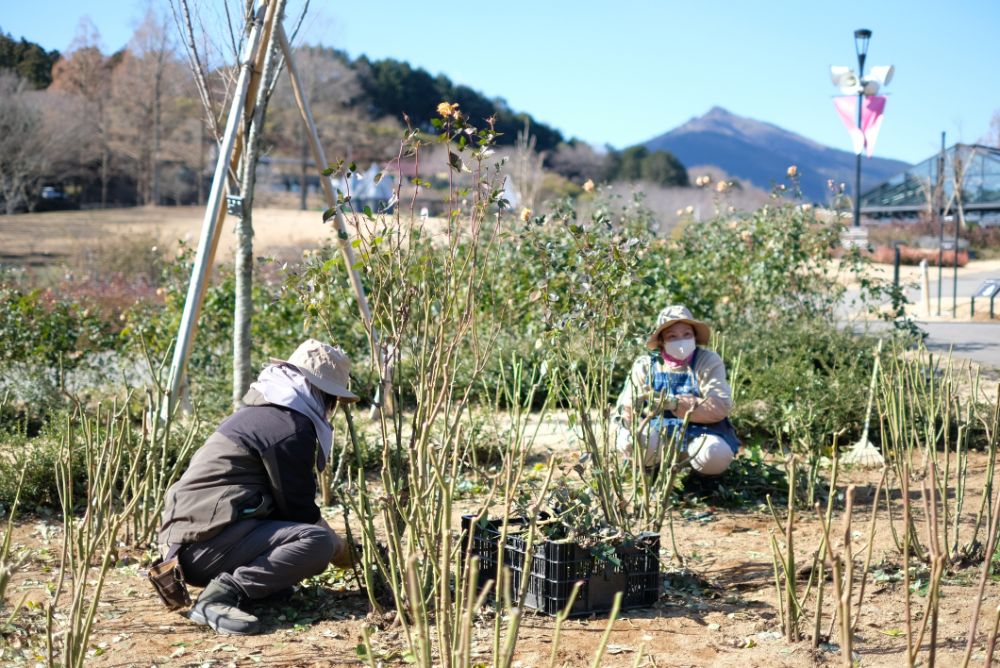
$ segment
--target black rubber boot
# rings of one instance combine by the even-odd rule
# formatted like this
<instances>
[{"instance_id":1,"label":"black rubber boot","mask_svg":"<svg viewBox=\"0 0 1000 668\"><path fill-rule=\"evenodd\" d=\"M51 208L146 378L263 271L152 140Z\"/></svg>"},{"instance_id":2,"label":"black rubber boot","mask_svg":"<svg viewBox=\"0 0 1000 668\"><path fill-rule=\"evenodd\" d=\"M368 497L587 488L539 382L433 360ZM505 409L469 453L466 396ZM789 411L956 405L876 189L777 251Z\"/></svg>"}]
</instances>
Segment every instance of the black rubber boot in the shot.
<instances>
[{"instance_id":1,"label":"black rubber boot","mask_svg":"<svg viewBox=\"0 0 1000 668\"><path fill-rule=\"evenodd\" d=\"M259 620L254 616L238 608L240 596L238 591L217 579L213 579L201 593L188 615L189 619L198 624L207 625L220 634L231 635L253 635L259 632Z\"/></svg>"},{"instance_id":2,"label":"black rubber boot","mask_svg":"<svg viewBox=\"0 0 1000 668\"><path fill-rule=\"evenodd\" d=\"M296 591L296 587L289 587L273 593L261 599L247 600L245 604L247 611L253 614L258 614L263 611L269 610L289 603Z\"/></svg>"}]
</instances>

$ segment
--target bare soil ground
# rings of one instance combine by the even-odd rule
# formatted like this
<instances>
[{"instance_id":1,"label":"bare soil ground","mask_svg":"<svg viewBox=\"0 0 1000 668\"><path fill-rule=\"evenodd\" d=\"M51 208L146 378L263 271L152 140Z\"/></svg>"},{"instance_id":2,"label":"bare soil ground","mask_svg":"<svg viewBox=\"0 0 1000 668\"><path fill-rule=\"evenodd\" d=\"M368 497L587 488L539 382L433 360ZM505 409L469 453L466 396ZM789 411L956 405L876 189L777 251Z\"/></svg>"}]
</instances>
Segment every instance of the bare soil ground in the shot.
<instances>
[{"instance_id":1,"label":"bare soil ground","mask_svg":"<svg viewBox=\"0 0 1000 668\"><path fill-rule=\"evenodd\" d=\"M836 633L814 650L808 639L791 645L783 639L776 604L770 542L774 524L765 511L703 508L675 522L677 548L687 568L669 568L661 599L650 609L624 611L614 625L603 666L632 666L644 646L643 666L806 666L841 665ZM360 664L356 651L364 624L371 624L366 601L347 574L331 570L316 579L287 602L256 609L265 622L265 634L249 638L222 637L164 609L152 593L137 562L143 555L131 554L112 570L101 601L88 666L344 666ZM872 563L854 646L864 666L906 666L904 585L893 577L900 565L883 499L878 512ZM39 518L18 524L14 543L36 551L25 569L17 574L8 593L9 600L43 601L56 576L59 538L58 521ZM945 575L937 651L940 665L959 665L980 574L980 567L954 568ZM556 666L589 666L607 622L606 614L565 622ZM514 665L524 668L548 664L555 619L531 613L525 619ZM867 529L878 472L851 471L842 480L859 486L853 519L853 550L860 555L867 544ZM384 624L374 629L372 640L377 658L385 665L402 665L406 645L400 629ZM795 532L797 564L810 563L822 530L813 513L802 511ZM978 454L971 458L962 538L967 540L984 482L986 458ZM1000 584L988 582L973 665L982 665L986 631L1000 598ZM492 612L484 609L477 628L476 650L482 661L489 663ZM913 594L913 627L918 629L927 597ZM826 604L822 624L824 637L831 625L832 604ZM900 503L896 498L894 512L898 531ZM28 616L42 614L36 607L21 613ZM662 544L671 545L665 533Z\"/></svg>"}]
</instances>

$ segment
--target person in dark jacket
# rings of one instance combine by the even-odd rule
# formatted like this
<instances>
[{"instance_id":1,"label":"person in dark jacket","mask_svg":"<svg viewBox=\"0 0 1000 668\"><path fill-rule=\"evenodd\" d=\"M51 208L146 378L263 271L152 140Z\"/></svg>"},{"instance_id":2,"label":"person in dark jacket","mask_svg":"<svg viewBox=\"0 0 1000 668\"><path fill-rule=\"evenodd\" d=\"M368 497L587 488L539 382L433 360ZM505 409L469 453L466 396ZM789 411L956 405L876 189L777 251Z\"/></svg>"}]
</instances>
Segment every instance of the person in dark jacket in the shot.
<instances>
[{"instance_id":1,"label":"person in dark jacket","mask_svg":"<svg viewBox=\"0 0 1000 668\"><path fill-rule=\"evenodd\" d=\"M350 361L341 349L312 339L303 342L288 360L271 359L243 399L245 405L223 421L193 457L185 473L167 492L158 539L169 555L177 555L185 582L204 588L188 615L193 622L207 625L221 634L248 635L259 632L259 619L239 608L242 601L262 599L289 589L303 579L323 572L329 563L346 568L352 564L350 546L324 522L315 500L317 489L313 466L323 469L331 456L332 430L328 417L339 402L355 402L359 398L348 390Z\"/></svg>"}]
</instances>

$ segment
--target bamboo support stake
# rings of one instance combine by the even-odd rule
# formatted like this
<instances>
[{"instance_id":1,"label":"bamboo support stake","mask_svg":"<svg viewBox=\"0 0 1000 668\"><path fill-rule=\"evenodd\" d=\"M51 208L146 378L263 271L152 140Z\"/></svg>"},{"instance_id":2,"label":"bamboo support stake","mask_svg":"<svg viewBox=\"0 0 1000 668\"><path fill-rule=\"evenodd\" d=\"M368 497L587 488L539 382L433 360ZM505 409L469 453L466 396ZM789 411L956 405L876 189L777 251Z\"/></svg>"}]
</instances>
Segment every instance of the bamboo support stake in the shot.
<instances>
[{"instance_id":1,"label":"bamboo support stake","mask_svg":"<svg viewBox=\"0 0 1000 668\"><path fill-rule=\"evenodd\" d=\"M253 71L253 67L261 37L262 8L258 10L241 58L240 72L237 79L236 90L229 112L203 220L202 230L180 324L168 381L168 395L161 418L165 419L172 411L178 399L196 330L199 317L218 244L225 211L224 191L230 171L239 159L240 151L237 146L245 104L248 98Z\"/></svg>"},{"instance_id":2,"label":"bamboo support stake","mask_svg":"<svg viewBox=\"0 0 1000 668\"><path fill-rule=\"evenodd\" d=\"M321 174L320 183L323 189L329 208L334 210L333 219L337 234L337 241L345 262L351 283L365 327L371 332L373 352L379 364L380 379L378 392L373 407L372 418L376 418L382 405L388 405L391 394L391 363L392 355L387 352L381 344L379 333L374 327L370 308L356 264L344 215L338 204L337 195L330 176ZM305 126L307 140L317 167L322 171L328 163L309 104L304 92L289 42L283 26L279 25L277 29L278 42L284 56L294 96Z\"/></svg>"}]
</instances>

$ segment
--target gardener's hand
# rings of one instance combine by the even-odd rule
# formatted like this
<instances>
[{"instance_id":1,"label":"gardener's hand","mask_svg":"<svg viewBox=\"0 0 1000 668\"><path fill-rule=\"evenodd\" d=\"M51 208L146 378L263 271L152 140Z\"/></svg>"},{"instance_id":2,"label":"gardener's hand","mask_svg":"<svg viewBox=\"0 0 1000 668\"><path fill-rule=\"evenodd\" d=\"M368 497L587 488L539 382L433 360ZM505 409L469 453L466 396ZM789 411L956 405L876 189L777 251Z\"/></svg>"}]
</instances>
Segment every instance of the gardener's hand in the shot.
<instances>
[{"instance_id":1,"label":"gardener's hand","mask_svg":"<svg viewBox=\"0 0 1000 668\"><path fill-rule=\"evenodd\" d=\"M347 569L353 566L356 558L360 560L360 552L357 552L357 557L348 542L334 532L333 532L335 547L330 562L333 566L343 569Z\"/></svg>"},{"instance_id":2,"label":"gardener's hand","mask_svg":"<svg viewBox=\"0 0 1000 668\"><path fill-rule=\"evenodd\" d=\"M653 393L651 403L657 411L676 411L679 402L677 396L661 392Z\"/></svg>"},{"instance_id":3,"label":"gardener's hand","mask_svg":"<svg viewBox=\"0 0 1000 668\"><path fill-rule=\"evenodd\" d=\"M333 566L343 569L350 568L354 563L352 556L352 551L347 541L333 530L328 524L325 519L321 517L315 524L326 529L331 535L334 546L331 557L330 562Z\"/></svg>"}]
</instances>

